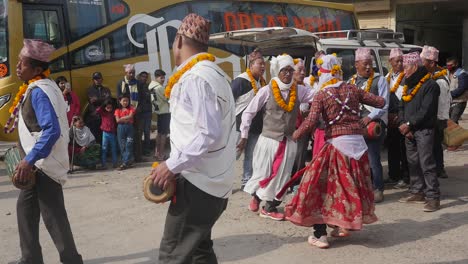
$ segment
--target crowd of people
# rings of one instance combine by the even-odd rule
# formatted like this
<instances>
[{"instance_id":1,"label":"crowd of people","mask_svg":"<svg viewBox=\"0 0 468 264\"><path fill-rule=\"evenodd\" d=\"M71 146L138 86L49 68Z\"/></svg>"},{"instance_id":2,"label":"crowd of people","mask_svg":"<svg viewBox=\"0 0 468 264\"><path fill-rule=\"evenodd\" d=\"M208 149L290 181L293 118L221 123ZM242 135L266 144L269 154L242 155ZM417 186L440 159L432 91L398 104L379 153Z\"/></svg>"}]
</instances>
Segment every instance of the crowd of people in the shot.
<instances>
[{"instance_id":1,"label":"crowd of people","mask_svg":"<svg viewBox=\"0 0 468 264\"><path fill-rule=\"evenodd\" d=\"M124 65L125 74L124 78L118 82L115 93L116 98L112 97L111 90L103 85L103 75L99 72L92 73L92 84L87 91L88 100L86 109L81 108L79 99L64 75L54 79L62 93L67 106L66 112L70 129L69 133L70 139L69 153L71 164L89 169L107 169L107 162L109 151L112 159L112 167L121 170L131 167L133 163L143 161L143 156L152 156L157 160L164 160L168 158L166 146L169 132L170 118L168 99L164 95L165 72L157 69L154 74L154 80L148 84L148 73L143 71L136 76L134 65ZM153 113L157 113L157 128L158 132L154 152L151 148L150 136ZM122 158L118 161L119 153ZM80 115L84 109L83 117Z\"/></svg>"},{"instance_id":2,"label":"crowd of people","mask_svg":"<svg viewBox=\"0 0 468 264\"><path fill-rule=\"evenodd\" d=\"M102 74L97 72L92 75L93 85L87 90L89 104L82 119L79 102L64 77L58 77L55 83L49 79L48 68L53 47L39 40L25 40L17 68L17 76L25 82L12 108L13 127L18 124L20 144L26 155L17 166L19 182L29 182L34 167L36 183L31 189L21 191L18 200L18 225L22 258L18 263L43 263L38 233L41 214L59 252L61 262L82 264L83 260L76 248L65 208L62 187L66 180L70 156L81 166L105 168L109 149L113 166L123 170L142 160L142 156L152 152L148 147L152 111L158 113L158 136L153 156L163 161L151 171L153 183L164 190L169 184L175 185L175 198L170 202L159 253L159 263L217 263L211 236L212 228L225 209L233 189L236 154L244 153L241 189L252 197L247 208L261 217L277 221L286 220L300 226L313 227L308 243L319 248L328 248L327 227L332 228L331 237L344 237L377 220L374 204L383 201L385 184L380 155L385 139L393 144L389 148L389 183L398 188L409 188L406 196L399 202L424 204L424 211L433 212L440 208L439 178L447 177L444 167L441 135L449 117L458 122L468 99L468 77L452 57L447 62L447 69L438 67L438 49L425 45L420 55L417 51L405 54L397 48L391 50L390 59L392 70L385 77L374 71L370 48L356 49L355 62L356 74L349 80L343 80L341 61L336 55L317 51L311 74L306 77L304 62L285 53L270 60L271 80L264 80L265 60L260 49L255 49L248 57L248 69L230 83L227 75L215 62L215 57L207 52L210 27L210 21L196 14L188 14L181 23L174 40L172 50L177 67L164 88L165 72L157 70L151 83L147 85L148 73L142 72L136 78L134 65L124 65L125 75L116 88L117 101L103 84ZM282 211L278 208L291 187L294 195ZM170 156L165 148L169 131L171 147ZM121 163L118 159L117 143L120 148ZM374 133L377 126L382 133Z\"/></svg>"}]
</instances>

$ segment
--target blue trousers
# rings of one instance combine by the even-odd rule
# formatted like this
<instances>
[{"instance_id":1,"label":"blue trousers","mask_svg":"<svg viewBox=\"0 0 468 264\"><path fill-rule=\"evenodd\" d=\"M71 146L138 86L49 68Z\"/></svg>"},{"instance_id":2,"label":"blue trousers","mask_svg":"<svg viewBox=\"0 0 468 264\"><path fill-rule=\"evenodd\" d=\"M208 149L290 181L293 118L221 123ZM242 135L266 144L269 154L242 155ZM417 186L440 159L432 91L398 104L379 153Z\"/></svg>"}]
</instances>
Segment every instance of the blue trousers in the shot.
<instances>
[{"instance_id":1,"label":"blue trousers","mask_svg":"<svg viewBox=\"0 0 468 264\"><path fill-rule=\"evenodd\" d=\"M242 185L245 185L251 177L253 172L252 162L253 160L253 153L257 142L259 137L259 134L249 134L247 140L247 141L244 152L243 170L242 179Z\"/></svg>"},{"instance_id":2,"label":"blue trousers","mask_svg":"<svg viewBox=\"0 0 468 264\"><path fill-rule=\"evenodd\" d=\"M102 156L102 165L105 166L107 158L107 151L110 145L110 147L112 158L112 162L114 166L117 164L117 139L115 134L108 132L103 131L102 142L102 152L101 150Z\"/></svg>"},{"instance_id":3,"label":"blue trousers","mask_svg":"<svg viewBox=\"0 0 468 264\"><path fill-rule=\"evenodd\" d=\"M132 158L133 146L133 139L134 129L133 124L125 123L123 124L118 124L117 134L122 158L122 162L124 165L128 165Z\"/></svg>"},{"instance_id":4,"label":"blue trousers","mask_svg":"<svg viewBox=\"0 0 468 264\"><path fill-rule=\"evenodd\" d=\"M366 139L366 143L368 147L368 153L369 161L371 169L371 173L373 181L373 186L374 190L378 190L383 191L384 189L383 172L383 168L381 162L381 158L380 151L384 141L386 132L386 127L385 123L381 122L380 123L382 127L382 132L379 138L373 139Z\"/></svg>"}]
</instances>

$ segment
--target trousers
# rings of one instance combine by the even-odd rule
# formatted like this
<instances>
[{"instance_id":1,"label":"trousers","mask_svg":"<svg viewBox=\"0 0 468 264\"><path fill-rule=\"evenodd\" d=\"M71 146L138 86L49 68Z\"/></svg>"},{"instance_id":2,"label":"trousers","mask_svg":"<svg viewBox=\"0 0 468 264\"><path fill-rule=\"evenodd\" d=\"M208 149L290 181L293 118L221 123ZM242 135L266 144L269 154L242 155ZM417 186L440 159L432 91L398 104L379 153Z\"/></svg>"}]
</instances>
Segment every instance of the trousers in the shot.
<instances>
[{"instance_id":1,"label":"trousers","mask_svg":"<svg viewBox=\"0 0 468 264\"><path fill-rule=\"evenodd\" d=\"M187 264L191 263L204 264L218 264L216 255L213 249L213 242L211 238L211 234L212 228L227 206L228 199L221 198L213 196L199 189L183 177L178 177L176 185L176 201L171 201L166 219L164 231L159 250L159 264Z\"/></svg>"},{"instance_id":2,"label":"trousers","mask_svg":"<svg viewBox=\"0 0 468 264\"><path fill-rule=\"evenodd\" d=\"M36 175L36 184L32 189L26 190L21 190L17 202L17 220L19 233L21 253L21 258L20 263L25 264L44 264L39 239L39 224L41 214L44 223L59 253L60 261L65 264L83 264L82 257L77 251L67 214L65 207L62 186L40 171Z\"/></svg>"}]
</instances>

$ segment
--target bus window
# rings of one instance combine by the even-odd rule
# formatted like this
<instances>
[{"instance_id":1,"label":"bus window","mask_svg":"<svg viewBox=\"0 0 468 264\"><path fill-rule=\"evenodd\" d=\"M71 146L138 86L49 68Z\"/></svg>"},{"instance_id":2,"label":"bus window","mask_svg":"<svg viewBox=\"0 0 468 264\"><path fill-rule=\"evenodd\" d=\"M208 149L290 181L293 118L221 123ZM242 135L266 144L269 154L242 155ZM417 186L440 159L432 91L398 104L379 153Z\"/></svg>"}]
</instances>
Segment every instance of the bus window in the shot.
<instances>
[{"instance_id":1,"label":"bus window","mask_svg":"<svg viewBox=\"0 0 468 264\"><path fill-rule=\"evenodd\" d=\"M59 19L58 10L43 10L25 9L23 14L24 20L23 24L24 26L24 38L33 39L40 39L52 44L53 44L56 49L64 44L63 33L60 26Z\"/></svg>"},{"instance_id":2,"label":"bus window","mask_svg":"<svg viewBox=\"0 0 468 264\"><path fill-rule=\"evenodd\" d=\"M0 0L0 78L7 76L9 73L7 61L8 61L8 54L7 27L7 7L5 1L6 0ZM3 106L0 99L0 107Z\"/></svg>"},{"instance_id":3,"label":"bus window","mask_svg":"<svg viewBox=\"0 0 468 264\"><path fill-rule=\"evenodd\" d=\"M128 15L129 11L127 4L120 0L94 0L92 1L88 0L67 0L67 6L68 16L70 27L70 32L72 41L76 40L99 29Z\"/></svg>"},{"instance_id":4,"label":"bus window","mask_svg":"<svg viewBox=\"0 0 468 264\"><path fill-rule=\"evenodd\" d=\"M355 49L351 49L349 48L345 49L341 48L329 48L326 50L327 54L331 54L336 53L338 57L342 59L343 80L347 81L348 80L356 73L355 64ZM373 62L373 67L375 72L379 72L380 71L377 63L376 56L374 50L371 50L372 55L373 59L372 64Z\"/></svg>"}]
</instances>

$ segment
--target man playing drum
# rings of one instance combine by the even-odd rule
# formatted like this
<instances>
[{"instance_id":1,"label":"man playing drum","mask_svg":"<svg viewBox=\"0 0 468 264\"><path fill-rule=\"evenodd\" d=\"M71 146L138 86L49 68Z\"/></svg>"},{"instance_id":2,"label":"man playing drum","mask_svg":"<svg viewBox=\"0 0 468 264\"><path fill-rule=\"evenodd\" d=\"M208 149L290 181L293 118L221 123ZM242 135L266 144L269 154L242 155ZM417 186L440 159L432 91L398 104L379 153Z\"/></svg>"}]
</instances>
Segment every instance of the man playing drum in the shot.
<instances>
[{"instance_id":1,"label":"man playing drum","mask_svg":"<svg viewBox=\"0 0 468 264\"><path fill-rule=\"evenodd\" d=\"M59 252L61 262L69 264L83 264L82 258L77 251L65 208L62 187L66 180L69 163L67 147L68 143L68 124L66 112L67 107L61 91L54 81L47 78L50 73L49 69L49 56L55 50L52 46L42 41L25 39L23 48L19 56L19 61L17 65L17 76L26 83L19 89L18 99L12 106L12 118L17 118L20 144L26 155L19 163L17 167L17 181L22 182L31 181L33 166L39 170L35 173L36 183L31 189L21 190L17 203L17 216L22 258L18 263L25 264L29 263L42 264L43 260L39 238L39 223L41 214L46 226Z\"/></svg>"}]
</instances>

